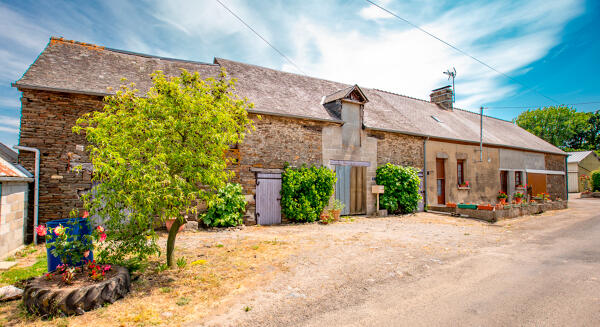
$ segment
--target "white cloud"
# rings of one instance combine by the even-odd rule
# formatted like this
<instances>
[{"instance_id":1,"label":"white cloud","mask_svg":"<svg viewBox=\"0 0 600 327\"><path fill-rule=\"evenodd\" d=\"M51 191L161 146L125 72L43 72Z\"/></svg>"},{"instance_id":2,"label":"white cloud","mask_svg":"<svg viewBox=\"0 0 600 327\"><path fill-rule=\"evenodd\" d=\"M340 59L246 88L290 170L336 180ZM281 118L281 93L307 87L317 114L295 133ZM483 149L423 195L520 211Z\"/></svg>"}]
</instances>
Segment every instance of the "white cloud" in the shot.
<instances>
[{"instance_id":1,"label":"white cloud","mask_svg":"<svg viewBox=\"0 0 600 327\"><path fill-rule=\"evenodd\" d=\"M369 5L369 6L361 9L359 13L360 16L366 19L372 20L385 19L393 18L395 17L384 11L378 7L373 5ZM383 1L375 2L382 6L387 6L385 5L389 4L390 0L387 0Z\"/></svg>"},{"instance_id":2,"label":"white cloud","mask_svg":"<svg viewBox=\"0 0 600 327\"><path fill-rule=\"evenodd\" d=\"M303 17L295 26L295 43L299 53L292 58L309 74L329 79L383 89L428 100L430 90L448 83L442 72L453 66L458 70L456 84L458 97L457 106L473 110L484 104L511 95L517 88L518 84L509 81L498 74L416 29L406 29L406 24L400 21L394 29L387 27L377 33L358 29L335 30L322 23ZM469 4L456 7L444 14L435 16L422 27L498 69L510 75L516 75L530 69L529 65L545 56L551 48L560 43L560 33L567 22L582 12L582 2L578 0L551 2L543 0L534 0L526 2L514 2L498 1L486 4ZM318 61L307 60L308 56L304 49L317 48L320 53ZM374 18L376 13L364 14L373 7L369 6L359 13L366 18ZM283 65L286 70L294 71L289 65ZM412 9L418 11L418 5Z\"/></svg>"},{"instance_id":3,"label":"white cloud","mask_svg":"<svg viewBox=\"0 0 600 327\"><path fill-rule=\"evenodd\" d=\"M20 101L18 98L0 97L0 107L7 107L11 108L20 107L21 105Z\"/></svg>"},{"instance_id":4,"label":"white cloud","mask_svg":"<svg viewBox=\"0 0 600 327\"><path fill-rule=\"evenodd\" d=\"M0 125L5 125L13 127L19 127L20 123L20 119L18 118L8 116L0 115Z\"/></svg>"}]
</instances>

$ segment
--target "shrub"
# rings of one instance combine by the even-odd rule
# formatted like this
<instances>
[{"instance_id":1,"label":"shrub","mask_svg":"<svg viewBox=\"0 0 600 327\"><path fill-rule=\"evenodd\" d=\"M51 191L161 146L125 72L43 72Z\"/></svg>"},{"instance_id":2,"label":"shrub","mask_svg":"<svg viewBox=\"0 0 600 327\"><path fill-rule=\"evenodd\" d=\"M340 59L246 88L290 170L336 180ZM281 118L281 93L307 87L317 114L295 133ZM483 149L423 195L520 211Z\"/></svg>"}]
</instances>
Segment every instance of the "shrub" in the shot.
<instances>
[{"instance_id":1,"label":"shrub","mask_svg":"<svg viewBox=\"0 0 600 327\"><path fill-rule=\"evenodd\" d=\"M282 175L281 202L282 211L288 219L299 222L313 222L318 220L322 211L328 203L330 198L333 193L336 180L334 172L325 167L308 167L304 166L296 169L287 167Z\"/></svg>"},{"instance_id":2,"label":"shrub","mask_svg":"<svg viewBox=\"0 0 600 327\"><path fill-rule=\"evenodd\" d=\"M417 211L418 203L422 198L419 191L421 182L418 176L418 169L411 167L403 167L388 163L377 168L376 173L376 183L385 187L384 193L380 197L380 205L384 208L393 213L409 213Z\"/></svg>"},{"instance_id":3,"label":"shrub","mask_svg":"<svg viewBox=\"0 0 600 327\"><path fill-rule=\"evenodd\" d=\"M600 191L600 170L595 170L597 171L592 172L591 177L591 182L593 191Z\"/></svg>"},{"instance_id":4,"label":"shrub","mask_svg":"<svg viewBox=\"0 0 600 327\"><path fill-rule=\"evenodd\" d=\"M205 226L216 227L224 227L237 226L243 224L243 216L245 211L246 203L245 199L242 193L242 188L240 184L229 183L218 192L217 198L209 203L207 212L201 216Z\"/></svg>"}]
</instances>

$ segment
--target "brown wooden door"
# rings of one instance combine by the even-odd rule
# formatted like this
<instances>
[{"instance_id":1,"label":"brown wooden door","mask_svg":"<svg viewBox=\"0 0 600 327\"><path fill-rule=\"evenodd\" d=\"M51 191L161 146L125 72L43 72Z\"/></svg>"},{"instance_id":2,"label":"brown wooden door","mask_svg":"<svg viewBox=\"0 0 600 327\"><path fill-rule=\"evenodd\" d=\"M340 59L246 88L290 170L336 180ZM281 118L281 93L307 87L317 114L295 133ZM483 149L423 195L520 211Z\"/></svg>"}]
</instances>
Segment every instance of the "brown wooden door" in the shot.
<instances>
[{"instance_id":1,"label":"brown wooden door","mask_svg":"<svg viewBox=\"0 0 600 327\"><path fill-rule=\"evenodd\" d=\"M501 187L501 191L508 194L508 171L500 171L500 177Z\"/></svg>"},{"instance_id":2,"label":"brown wooden door","mask_svg":"<svg viewBox=\"0 0 600 327\"><path fill-rule=\"evenodd\" d=\"M354 215L357 214L366 214L366 167L362 166L352 166L350 173L350 214Z\"/></svg>"},{"instance_id":3,"label":"brown wooden door","mask_svg":"<svg viewBox=\"0 0 600 327\"><path fill-rule=\"evenodd\" d=\"M547 192L546 181L546 174L528 173L527 174L528 183L532 190L532 195L535 196L538 194Z\"/></svg>"},{"instance_id":4,"label":"brown wooden door","mask_svg":"<svg viewBox=\"0 0 600 327\"><path fill-rule=\"evenodd\" d=\"M438 204L444 204L446 203L445 192L445 164L444 159L436 159L437 184L437 192Z\"/></svg>"}]
</instances>

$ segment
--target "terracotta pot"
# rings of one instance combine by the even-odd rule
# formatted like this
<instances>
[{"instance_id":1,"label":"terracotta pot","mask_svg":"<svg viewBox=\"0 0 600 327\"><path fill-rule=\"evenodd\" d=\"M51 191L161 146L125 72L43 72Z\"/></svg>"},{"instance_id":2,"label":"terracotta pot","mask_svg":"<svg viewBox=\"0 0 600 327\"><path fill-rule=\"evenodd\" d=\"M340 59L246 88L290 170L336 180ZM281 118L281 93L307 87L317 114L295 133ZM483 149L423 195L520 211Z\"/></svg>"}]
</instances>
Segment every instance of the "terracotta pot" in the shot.
<instances>
[{"instance_id":1,"label":"terracotta pot","mask_svg":"<svg viewBox=\"0 0 600 327\"><path fill-rule=\"evenodd\" d=\"M167 219L165 222L167 230L168 231L170 231L171 227L176 219ZM185 228L185 223L179 227L178 233L184 230Z\"/></svg>"},{"instance_id":2,"label":"terracotta pot","mask_svg":"<svg viewBox=\"0 0 600 327\"><path fill-rule=\"evenodd\" d=\"M341 210L330 210L330 215L333 217L334 221L339 221L340 219Z\"/></svg>"},{"instance_id":3,"label":"terracotta pot","mask_svg":"<svg viewBox=\"0 0 600 327\"><path fill-rule=\"evenodd\" d=\"M517 198L519 197L515 198L515 200L517 204L521 203L522 199L523 198Z\"/></svg>"},{"instance_id":4,"label":"terracotta pot","mask_svg":"<svg viewBox=\"0 0 600 327\"><path fill-rule=\"evenodd\" d=\"M506 204L506 198L501 198L499 199L501 204Z\"/></svg>"}]
</instances>

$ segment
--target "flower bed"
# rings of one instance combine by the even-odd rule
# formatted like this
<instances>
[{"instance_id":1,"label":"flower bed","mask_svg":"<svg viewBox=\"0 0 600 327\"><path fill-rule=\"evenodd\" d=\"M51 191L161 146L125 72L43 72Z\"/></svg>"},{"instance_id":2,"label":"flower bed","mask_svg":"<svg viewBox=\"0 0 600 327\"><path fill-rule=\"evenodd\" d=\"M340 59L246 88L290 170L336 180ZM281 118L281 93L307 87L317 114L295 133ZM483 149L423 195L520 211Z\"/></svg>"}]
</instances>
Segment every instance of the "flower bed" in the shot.
<instances>
[{"instance_id":1,"label":"flower bed","mask_svg":"<svg viewBox=\"0 0 600 327\"><path fill-rule=\"evenodd\" d=\"M95 279L92 274L85 274L85 268L73 268L82 270L79 273L75 273L69 283L65 282L64 275L55 273L48 276L48 274L31 280L27 285L23 294L23 302L30 313L46 317L58 315L79 315L102 306L106 303L113 303L118 299L123 297L130 291L130 274L126 268L118 266L113 266L103 274L103 279Z\"/></svg>"},{"instance_id":2,"label":"flower bed","mask_svg":"<svg viewBox=\"0 0 600 327\"><path fill-rule=\"evenodd\" d=\"M544 203L526 203L507 205L499 205L495 207L495 210L477 210L469 208L461 208L460 206L456 209L456 213L463 215L466 215L473 218L485 220L491 222L495 222L499 220L513 218L526 215L530 215L544 212L544 211L564 209L567 208L568 202L560 200L562 201L555 201Z\"/></svg>"}]
</instances>

